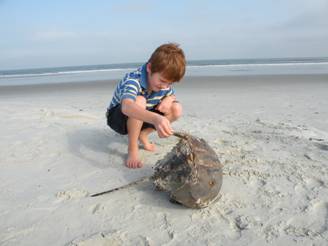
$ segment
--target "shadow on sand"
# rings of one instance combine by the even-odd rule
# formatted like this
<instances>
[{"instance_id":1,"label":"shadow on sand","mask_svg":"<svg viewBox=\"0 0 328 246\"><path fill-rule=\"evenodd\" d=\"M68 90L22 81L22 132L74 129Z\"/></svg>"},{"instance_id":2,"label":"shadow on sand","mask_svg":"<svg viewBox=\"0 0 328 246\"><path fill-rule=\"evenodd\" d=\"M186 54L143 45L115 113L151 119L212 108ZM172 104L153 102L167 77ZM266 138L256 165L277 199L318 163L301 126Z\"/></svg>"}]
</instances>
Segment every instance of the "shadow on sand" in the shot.
<instances>
[{"instance_id":1,"label":"shadow on sand","mask_svg":"<svg viewBox=\"0 0 328 246\"><path fill-rule=\"evenodd\" d=\"M125 149L127 144L126 138L119 135L111 131L106 129L96 128L81 128L67 134L68 144L70 152L76 156L87 161L91 165L101 169L105 169L113 166L112 159L122 160L122 164L126 157L126 153ZM104 154L109 157L105 161L101 158L97 158L97 155L92 156L85 154L86 151L95 153Z\"/></svg>"}]
</instances>

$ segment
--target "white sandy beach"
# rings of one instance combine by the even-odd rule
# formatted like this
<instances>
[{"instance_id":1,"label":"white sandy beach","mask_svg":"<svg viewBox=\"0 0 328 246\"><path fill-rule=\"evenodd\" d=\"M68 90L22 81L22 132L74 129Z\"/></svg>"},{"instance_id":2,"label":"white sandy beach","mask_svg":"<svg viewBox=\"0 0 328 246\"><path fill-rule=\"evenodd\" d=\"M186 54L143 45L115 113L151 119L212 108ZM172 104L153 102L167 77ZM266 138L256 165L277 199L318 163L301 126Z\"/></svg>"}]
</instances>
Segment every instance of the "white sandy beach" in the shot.
<instances>
[{"instance_id":1,"label":"white sandy beach","mask_svg":"<svg viewBox=\"0 0 328 246\"><path fill-rule=\"evenodd\" d=\"M0 245L204 245L328 245L328 75L278 75L272 76L216 77L189 77L176 86L177 95L184 108L184 116L172 126L176 130L183 130L204 139L212 146L224 166L224 174L221 199L216 203L202 210L189 209L169 202L166 194L154 190L151 181L136 186L98 197L89 197L90 194L121 186L143 177L152 175L154 164L166 154L178 142L175 137L160 139L154 134L150 137L157 145L157 153L141 152L144 167L135 171L123 166L127 147L127 139L111 131L106 125L104 113L115 86L114 81L47 85L11 86L0 86Z\"/></svg>"}]
</instances>

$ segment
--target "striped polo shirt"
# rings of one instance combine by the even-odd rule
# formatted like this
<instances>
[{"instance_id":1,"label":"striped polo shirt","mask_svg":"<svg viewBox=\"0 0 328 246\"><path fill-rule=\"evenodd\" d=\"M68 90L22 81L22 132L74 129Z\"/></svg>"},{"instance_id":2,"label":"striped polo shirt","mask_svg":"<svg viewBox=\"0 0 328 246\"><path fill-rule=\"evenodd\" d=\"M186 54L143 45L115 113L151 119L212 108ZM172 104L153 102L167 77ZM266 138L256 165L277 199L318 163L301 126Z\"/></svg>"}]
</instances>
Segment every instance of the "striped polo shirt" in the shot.
<instances>
[{"instance_id":1,"label":"striped polo shirt","mask_svg":"<svg viewBox=\"0 0 328 246\"><path fill-rule=\"evenodd\" d=\"M140 95L144 96L146 99L146 109L148 110L152 109L158 105L161 101L163 97L168 96L174 94L174 89L170 87L161 90L157 92L153 91L149 93L147 89L148 87L148 83L146 65L148 64L144 64L144 65L140 67L135 71L126 74L122 80L117 85L112 99L110 103L109 108L110 109L120 104L124 98L129 98L136 101L136 97Z\"/></svg>"}]
</instances>

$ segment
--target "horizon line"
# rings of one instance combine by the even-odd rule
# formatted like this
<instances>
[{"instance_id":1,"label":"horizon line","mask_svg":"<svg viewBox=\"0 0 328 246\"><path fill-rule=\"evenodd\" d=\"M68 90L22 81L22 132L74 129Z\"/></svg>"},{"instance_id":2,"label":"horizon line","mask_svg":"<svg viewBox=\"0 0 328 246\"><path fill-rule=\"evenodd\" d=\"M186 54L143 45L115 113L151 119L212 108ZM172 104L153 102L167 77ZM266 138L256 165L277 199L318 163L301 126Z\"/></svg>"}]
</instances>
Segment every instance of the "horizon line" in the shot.
<instances>
[{"instance_id":1,"label":"horizon line","mask_svg":"<svg viewBox=\"0 0 328 246\"><path fill-rule=\"evenodd\" d=\"M209 61L219 61L236 60L234 61L243 60L266 60L291 59L328 59L328 56L303 56L295 57L297 56L293 57L267 57L247 58L233 58L213 59L193 59L187 60L186 59L187 63L186 65L190 65L190 62ZM12 71L29 70L46 69L67 68L85 67L90 66L96 66L117 65L138 64L142 64L146 62L142 62L138 61L139 62L125 62L111 63L93 64L73 65L56 66L50 67L49 66L43 67L31 67L21 68L13 69L15 68L10 69L6 69L4 70L0 69L0 72Z\"/></svg>"}]
</instances>

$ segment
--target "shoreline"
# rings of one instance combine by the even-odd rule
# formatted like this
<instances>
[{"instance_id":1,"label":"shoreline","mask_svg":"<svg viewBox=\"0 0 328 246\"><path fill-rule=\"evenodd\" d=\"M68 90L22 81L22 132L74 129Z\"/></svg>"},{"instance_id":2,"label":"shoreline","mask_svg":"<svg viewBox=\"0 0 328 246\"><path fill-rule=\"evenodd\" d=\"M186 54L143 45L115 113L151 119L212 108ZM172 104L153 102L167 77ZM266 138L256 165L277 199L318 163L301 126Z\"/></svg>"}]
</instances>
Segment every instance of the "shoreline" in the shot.
<instances>
[{"instance_id":1,"label":"shoreline","mask_svg":"<svg viewBox=\"0 0 328 246\"><path fill-rule=\"evenodd\" d=\"M299 74L295 74L283 75L278 74L276 75L244 75L222 76L186 76L179 82L174 85L175 86L183 88L189 85L193 86L199 84L199 81L215 82L215 85L230 83L250 83L254 82L255 83L262 82L263 84L273 82L273 81L281 83L299 83L303 82L308 83L309 80L316 82L323 82L328 81L328 74L304 74L306 75ZM109 89L113 88L120 79L110 79L108 80L80 81L74 82L47 83L41 84L12 85L0 85L0 96L5 95L11 94L28 93L35 93L52 91L60 89L71 90L81 90L85 89L89 90L95 88L100 88Z\"/></svg>"}]
</instances>

